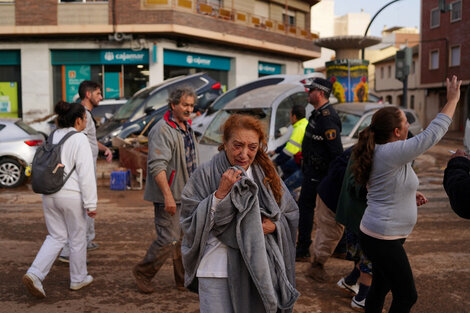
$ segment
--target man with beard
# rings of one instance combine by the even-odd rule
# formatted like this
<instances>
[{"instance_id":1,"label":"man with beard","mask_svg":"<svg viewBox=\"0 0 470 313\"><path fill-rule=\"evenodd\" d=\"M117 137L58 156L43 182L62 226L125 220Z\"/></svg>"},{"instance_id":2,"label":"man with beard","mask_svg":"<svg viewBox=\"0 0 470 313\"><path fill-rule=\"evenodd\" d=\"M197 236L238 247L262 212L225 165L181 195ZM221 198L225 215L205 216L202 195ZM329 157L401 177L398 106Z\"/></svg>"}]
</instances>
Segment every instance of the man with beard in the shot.
<instances>
[{"instance_id":1,"label":"man with beard","mask_svg":"<svg viewBox=\"0 0 470 313\"><path fill-rule=\"evenodd\" d=\"M169 109L161 120L152 127L148 137L149 147L148 146L147 177L144 195L144 199L154 203L155 223L157 237L152 243L143 259L133 267L133 273L138 289L144 293L152 293L154 289L151 280L168 258L172 256L176 286L180 289L184 289L184 270L182 262L181 248L182 234L180 223L181 199L183 188L191 175L195 170L199 162L196 138L190 126L190 115L193 111L197 97L193 89L183 88L178 88L171 93L169 99Z\"/></svg>"},{"instance_id":2,"label":"man with beard","mask_svg":"<svg viewBox=\"0 0 470 313\"><path fill-rule=\"evenodd\" d=\"M107 162L111 162L112 158L112 154L111 150L98 141L96 135L96 123L91 112L93 108L98 106L100 101L103 99L100 84L92 81L84 80L79 86L79 95L81 100L81 104L86 108L87 122L86 127L83 133L87 136L92 152L94 163L94 170L96 174L96 163L98 156L98 151L102 151L106 158ZM87 250L94 250L100 246L93 241L95 238L94 218L89 218L87 215L87 228L86 232L87 242ZM68 242L61 252L58 260L65 263L69 263L69 258L70 252Z\"/></svg>"}]
</instances>

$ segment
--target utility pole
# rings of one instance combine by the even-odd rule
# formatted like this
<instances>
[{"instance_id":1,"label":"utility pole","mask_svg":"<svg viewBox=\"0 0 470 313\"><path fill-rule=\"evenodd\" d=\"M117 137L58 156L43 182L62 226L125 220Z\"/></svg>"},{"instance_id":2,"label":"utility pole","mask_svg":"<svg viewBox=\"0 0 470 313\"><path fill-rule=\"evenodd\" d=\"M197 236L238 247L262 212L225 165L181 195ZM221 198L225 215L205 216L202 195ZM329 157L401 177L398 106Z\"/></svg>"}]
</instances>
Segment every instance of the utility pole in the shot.
<instances>
[{"instance_id":1,"label":"utility pole","mask_svg":"<svg viewBox=\"0 0 470 313\"><path fill-rule=\"evenodd\" d=\"M407 108L407 92L408 76L410 72L410 68L412 63L412 48L406 47L396 52L395 59L395 78L403 82L402 107Z\"/></svg>"}]
</instances>

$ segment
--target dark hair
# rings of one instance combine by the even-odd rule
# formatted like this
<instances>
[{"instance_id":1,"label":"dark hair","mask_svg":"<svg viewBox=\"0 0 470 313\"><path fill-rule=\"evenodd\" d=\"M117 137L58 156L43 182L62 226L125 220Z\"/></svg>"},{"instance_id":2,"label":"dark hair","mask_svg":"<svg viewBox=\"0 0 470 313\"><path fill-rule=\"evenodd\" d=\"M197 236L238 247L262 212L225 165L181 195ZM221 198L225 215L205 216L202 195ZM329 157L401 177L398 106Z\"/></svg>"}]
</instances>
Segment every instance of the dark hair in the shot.
<instances>
[{"instance_id":1,"label":"dark hair","mask_svg":"<svg viewBox=\"0 0 470 313\"><path fill-rule=\"evenodd\" d=\"M168 101L168 105L170 110L172 109L171 106L172 104L175 105L179 104L183 96L189 96L194 98L195 102L197 101L197 96L193 88L187 87L180 87L178 88L177 88L171 92Z\"/></svg>"},{"instance_id":2,"label":"dark hair","mask_svg":"<svg viewBox=\"0 0 470 313\"><path fill-rule=\"evenodd\" d=\"M80 99L83 100L86 96L87 91L91 92L95 91L97 89L101 89L101 85L98 83L93 81L85 80L80 83L78 91Z\"/></svg>"},{"instance_id":3,"label":"dark hair","mask_svg":"<svg viewBox=\"0 0 470 313\"><path fill-rule=\"evenodd\" d=\"M291 111L292 115L297 116L295 117L299 120L305 118L306 113L305 112L305 107L302 105L297 104L293 106Z\"/></svg>"},{"instance_id":4,"label":"dark hair","mask_svg":"<svg viewBox=\"0 0 470 313\"><path fill-rule=\"evenodd\" d=\"M234 114L233 113L223 125L223 142L225 143L229 141L234 131L241 129L251 130L255 131L258 135L260 143L254 162L260 165L266 176L264 179L263 183L271 188L275 199L278 204L280 203L282 196L282 187L280 179L272 162L266 153L267 147L265 128L261 121L250 115ZM225 149L223 144L218 147L219 151Z\"/></svg>"},{"instance_id":5,"label":"dark hair","mask_svg":"<svg viewBox=\"0 0 470 313\"><path fill-rule=\"evenodd\" d=\"M64 101L60 101L55 105L54 112L58 115L56 120L59 128L73 127L77 118L83 118L85 113L85 109L83 105L78 103L69 103Z\"/></svg>"},{"instance_id":6,"label":"dark hair","mask_svg":"<svg viewBox=\"0 0 470 313\"><path fill-rule=\"evenodd\" d=\"M372 167L375 144L384 144L388 142L396 128L401 128L402 117L400 108L393 106L385 107L379 110L374 114L370 125L360 132L358 143L354 146L352 154L354 161L351 167L353 173L356 181L359 184L366 184L369 179Z\"/></svg>"}]
</instances>

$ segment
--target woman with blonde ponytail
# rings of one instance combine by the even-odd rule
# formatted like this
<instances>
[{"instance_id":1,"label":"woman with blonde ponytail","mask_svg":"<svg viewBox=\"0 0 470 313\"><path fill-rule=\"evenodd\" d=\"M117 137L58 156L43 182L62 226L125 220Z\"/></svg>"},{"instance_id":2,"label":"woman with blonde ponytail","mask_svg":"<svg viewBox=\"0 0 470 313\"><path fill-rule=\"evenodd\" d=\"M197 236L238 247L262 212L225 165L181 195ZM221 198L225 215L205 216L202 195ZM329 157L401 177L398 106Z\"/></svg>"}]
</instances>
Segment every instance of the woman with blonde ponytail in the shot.
<instances>
[{"instance_id":1,"label":"woman with blonde ponytail","mask_svg":"<svg viewBox=\"0 0 470 313\"><path fill-rule=\"evenodd\" d=\"M438 142L446 133L460 97L460 89L461 81L457 81L457 77L453 76L452 80L447 79L447 102L442 110L423 132L407 140L409 124L403 111L396 107L385 107L375 113L369 126L360 133L359 140L353 151L353 162L352 169L356 182L368 186L367 206L361 221L359 238L364 252L372 263L373 279L365 304L365 312L382 312L385 298L390 290L393 298L389 312L408 313L418 298L411 268L403 245L407 237L411 232L417 220L417 207L426 203L427 199L418 191L419 181L411 166L411 162Z\"/></svg>"}]
</instances>

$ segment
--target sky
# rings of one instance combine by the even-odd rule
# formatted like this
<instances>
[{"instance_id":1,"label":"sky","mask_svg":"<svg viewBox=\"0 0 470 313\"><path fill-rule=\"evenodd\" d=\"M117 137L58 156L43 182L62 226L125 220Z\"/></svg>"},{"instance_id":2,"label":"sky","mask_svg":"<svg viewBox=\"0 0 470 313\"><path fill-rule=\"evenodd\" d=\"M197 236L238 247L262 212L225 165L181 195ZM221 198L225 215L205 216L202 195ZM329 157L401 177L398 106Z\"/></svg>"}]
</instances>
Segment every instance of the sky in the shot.
<instances>
[{"instance_id":1,"label":"sky","mask_svg":"<svg viewBox=\"0 0 470 313\"><path fill-rule=\"evenodd\" d=\"M372 23L368 33L368 35L377 36L381 37L381 32L386 24L387 28L395 26L416 27L420 28L420 4L421 0L401 0L386 7L376 18ZM393 0L335 0L335 16L341 16L350 13L356 13L361 12L361 9L370 14L371 19L381 8Z\"/></svg>"}]
</instances>

